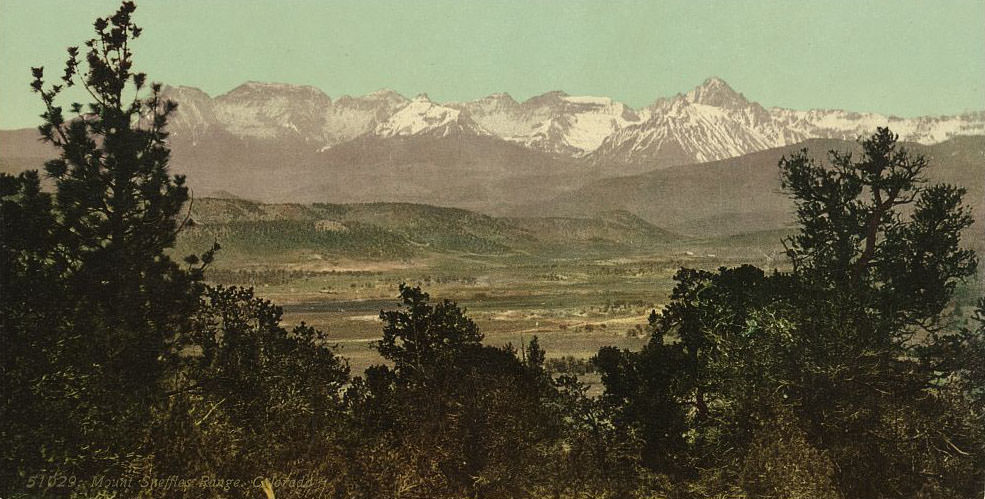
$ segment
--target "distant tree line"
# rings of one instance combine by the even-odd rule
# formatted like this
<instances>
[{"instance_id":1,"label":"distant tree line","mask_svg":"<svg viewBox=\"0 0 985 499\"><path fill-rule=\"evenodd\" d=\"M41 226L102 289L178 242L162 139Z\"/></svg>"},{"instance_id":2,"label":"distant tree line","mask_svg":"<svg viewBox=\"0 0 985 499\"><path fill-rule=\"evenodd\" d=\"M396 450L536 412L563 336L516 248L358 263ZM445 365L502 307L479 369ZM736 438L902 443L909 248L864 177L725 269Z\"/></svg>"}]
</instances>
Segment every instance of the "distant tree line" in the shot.
<instances>
[{"instance_id":1,"label":"distant tree line","mask_svg":"<svg viewBox=\"0 0 985 499\"><path fill-rule=\"evenodd\" d=\"M975 273L976 256L960 245L960 234L973 222L956 186L924 184L925 158L910 155L885 128L863 141L860 157L833 152L828 167L813 161L806 150L780 161L783 185L796 201L800 231L786 242L792 271L768 273L749 265L712 271L680 269L669 306L649 317L649 343L639 352L602 348L589 364L572 359L548 360L536 337L520 347L483 345L481 331L457 304L401 284L398 308L381 312L382 337L375 347L387 362L353 376L324 333L305 325L283 328L280 308L245 288L205 284L203 275L220 250L218 243L178 263L166 256L183 224L182 208L190 198L183 177L169 175L166 124L177 106L133 69L130 42L141 35L126 1L117 12L94 23L96 37L72 49L59 84L47 84L43 68L34 68L33 87L47 107L39 133L62 153L44 165L55 192L42 191L38 172L0 176L0 290L2 397L0 408L0 496L259 497L263 490L281 497L978 497L985 484L985 300L979 300L972 327L950 323L954 286ZM64 87L81 85L93 101L62 109L55 101ZM592 398L575 374L600 372L605 394ZM209 480L161 489L168 477Z\"/></svg>"}]
</instances>

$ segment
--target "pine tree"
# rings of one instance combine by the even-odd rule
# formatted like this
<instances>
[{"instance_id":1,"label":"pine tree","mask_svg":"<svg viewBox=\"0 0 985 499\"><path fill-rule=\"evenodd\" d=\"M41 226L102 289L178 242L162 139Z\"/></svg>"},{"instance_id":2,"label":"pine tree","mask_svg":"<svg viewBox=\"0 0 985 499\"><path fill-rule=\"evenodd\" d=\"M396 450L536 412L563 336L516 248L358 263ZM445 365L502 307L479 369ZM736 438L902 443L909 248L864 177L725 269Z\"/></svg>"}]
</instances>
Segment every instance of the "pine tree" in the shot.
<instances>
[{"instance_id":1,"label":"pine tree","mask_svg":"<svg viewBox=\"0 0 985 499\"><path fill-rule=\"evenodd\" d=\"M127 0L112 16L95 20L95 37L86 42L84 54L72 46L59 84L46 85L44 67L32 68L32 88L46 105L40 135L61 153L43 166L56 187L53 196L40 191L36 173L4 178L4 284L7 289L28 285L43 292L36 296L4 295L4 344L12 353L4 358L4 371L17 375L3 412L12 419L10 439L34 442L16 446L3 458L17 463L16 468L36 473L48 467L94 473L110 470L122 472L139 452L152 409L164 392L161 381L175 355L172 342L181 333L199 302L199 273L183 270L165 254L181 225L181 211L189 198L183 177L169 174L166 123L177 104L163 99L159 83L146 88L146 74L134 72L130 44L142 31L131 19L136 6ZM67 114L57 101L65 87L81 86L92 100L89 104L72 103Z\"/></svg>"},{"instance_id":2,"label":"pine tree","mask_svg":"<svg viewBox=\"0 0 985 499\"><path fill-rule=\"evenodd\" d=\"M969 208L962 204L964 189L947 184L927 185L928 160L907 150L888 128L881 128L861 143L862 156L831 151L829 167L818 163L804 151L780 161L783 185L796 202L800 231L786 242L800 291L789 296L797 311L798 352L803 361L798 391L813 439L829 450L838 467L841 489L850 496L873 496L889 492L910 496L926 489L961 495L974 488L970 451L980 446L982 437L964 409L967 394L960 390L960 360L971 346L949 320L947 308L959 283L975 274L977 259L974 252L961 246L962 231L973 224Z\"/></svg>"}]
</instances>

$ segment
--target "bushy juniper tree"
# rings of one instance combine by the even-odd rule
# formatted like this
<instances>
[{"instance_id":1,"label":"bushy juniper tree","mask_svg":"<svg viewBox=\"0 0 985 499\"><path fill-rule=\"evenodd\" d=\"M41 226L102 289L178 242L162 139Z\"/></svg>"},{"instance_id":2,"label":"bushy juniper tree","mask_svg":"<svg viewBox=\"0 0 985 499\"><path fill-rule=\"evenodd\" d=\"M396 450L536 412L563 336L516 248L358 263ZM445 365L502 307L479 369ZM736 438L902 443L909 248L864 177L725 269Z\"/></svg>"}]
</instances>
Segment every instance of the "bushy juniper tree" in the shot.
<instances>
[{"instance_id":1,"label":"bushy juniper tree","mask_svg":"<svg viewBox=\"0 0 985 499\"><path fill-rule=\"evenodd\" d=\"M393 365L370 367L362 378L357 378L347 395L356 425L351 454L353 491L366 496L465 497L525 497L548 480L537 470L554 457L561 425L554 401L556 390L543 368L543 352L535 342L526 347L524 362L513 348L482 345L477 325L455 303L445 300L432 304L429 295L418 288L401 286L401 308L381 313L384 336L376 348Z\"/></svg>"},{"instance_id":2,"label":"bushy juniper tree","mask_svg":"<svg viewBox=\"0 0 985 499\"><path fill-rule=\"evenodd\" d=\"M603 350L596 359L618 420L639 428L648 448L662 450L646 460L652 468L690 478L698 494L738 493L737 486L755 494L869 497L928 494L960 496L977 490L984 463L981 408L975 409L973 379L981 371L972 365L980 344L973 332L950 326L947 312L956 284L974 274L976 256L960 245L962 232L972 221L961 201L963 190L949 185L925 186L926 159L905 150L889 130L881 129L861 143L862 156L832 152L828 166L814 161L805 150L780 161L783 185L796 202L800 231L786 242L793 271L768 275L750 266L711 272L682 269L670 303L656 319L652 341L639 353ZM803 468L785 468L780 461L804 461ZM771 449L764 435L786 444Z\"/></svg>"},{"instance_id":3,"label":"bushy juniper tree","mask_svg":"<svg viewBox=\"0 0 985 499\"><path fill-rule=\"evenodd\" d=\"M973 488L973 466L982 467L981 432L975 430L963 393L955 389L962 368L954 363L970 345L948 321L947 308L960 281L974 275L977 261L973 251L961 247L961 232L972 224L969 209L962 204L963 189L946 184L926 185L927 159L906 150L890 130L882 128L861 143L862 156L832 152L829 166L819 165L803 151L780 162L784 186L796 200L800 232L786 242L800 290L792 300L798 310L797 328L805 363L800 383L809 431L839 465L841 486L851 495L910 495L925 489L960 495Z\"/></svg>"}]
</instances>

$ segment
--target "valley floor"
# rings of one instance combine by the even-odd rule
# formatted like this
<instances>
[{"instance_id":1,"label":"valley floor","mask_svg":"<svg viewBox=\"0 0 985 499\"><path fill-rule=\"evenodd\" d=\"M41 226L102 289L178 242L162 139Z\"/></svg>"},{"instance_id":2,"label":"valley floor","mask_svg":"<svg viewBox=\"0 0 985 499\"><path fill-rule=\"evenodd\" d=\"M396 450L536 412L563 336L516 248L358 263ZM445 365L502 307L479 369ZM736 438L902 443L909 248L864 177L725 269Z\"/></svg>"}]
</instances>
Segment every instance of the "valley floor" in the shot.
<instances>
[{"instance_id":1,"label":"valley floor","mask_svg":"<svg viewBox=\"0 0 985 499\"><path fill-rule=\"evenodd\" d=\"M209 279L217 283L255 286L260 295L284 307L287 324L304 322L326 331L348 360L355 375L381 359L372 347L381 334L380 310L396 308L398 283L422 287L435 299L450 299L465 307L490 345L522 345L536 335L550 358L590 358L602 345L637 350L648 340L644 331L650 311L661 308L673 288L673 275L682 266L712 269L744 263L771 264L777 246L727 248L728 241L695 241L670 244L649 251L619 252L585 250L560 254L536 255L511 253L506 255L434 254L417 259L364 261L309 254L294 261L258 263L240 259L209 272Z\"/></svg>"}]
</instances>

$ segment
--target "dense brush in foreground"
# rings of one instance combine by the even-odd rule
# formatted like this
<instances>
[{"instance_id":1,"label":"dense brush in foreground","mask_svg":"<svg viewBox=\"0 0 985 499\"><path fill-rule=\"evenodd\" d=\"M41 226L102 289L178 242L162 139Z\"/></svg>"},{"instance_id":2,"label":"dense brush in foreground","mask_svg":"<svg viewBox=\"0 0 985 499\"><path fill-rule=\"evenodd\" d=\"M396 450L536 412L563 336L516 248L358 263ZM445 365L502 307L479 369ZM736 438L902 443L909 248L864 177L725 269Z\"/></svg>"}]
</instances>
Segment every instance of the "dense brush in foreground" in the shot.
<instances>
[{"instance_id":1,"label":"dense brush in foreground","mask_svg":"<svg viewBox=\"0 0 985 499\"><path fill-rule=\"evenodd\" d=\"M175 108L153 84L145 99L125 99L124 89L144 90L146 75L132 72L128 41L141 35L126 1L113 16L95 21L96 38L86 43L84 61L73 47L60 85L46 85L43 68L34 68L34 87L47 107L40 133L62 153L44 166L56 193L42 192L38 172L0 176L0 252L2 375L0 496L11 497L59 496L142 497L487 497L974 497L982 492L985 463L985 299L979 300L973 327L954 326L949 313L956 285L974 274L978 259L961 244L961 232L972 224L960 187L925 184L926 158L907 152L886 128L861 143L861 157L832 152L830 167L822 167L803 151L780 161L784 188L795 199L800 230L786 241L792 271L768 273L749 265L715 271L680 269L669 306L650 315L650 342L639 353L604 347L592 360L606 391L595 399L575 377L551 375L536 338L518 348L485 346L479 328L455 302L433 301L422 289L400 286L399 307L381 313L382 337L374 346L386 361L354 377L325 334L304 324L283 328L280 308L242 288L205 285L203 278L220 245L178 263L167 256L183 226L178 217L189 198L182 178L169 175L165 124ZM71 119L54 102L65 84L89 88L95 103L71 106ZM278 238L293 233L289 225L267 227Z\"/></svg>"}]
</instances>

